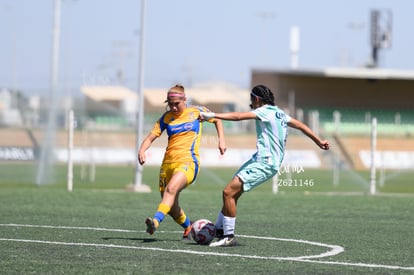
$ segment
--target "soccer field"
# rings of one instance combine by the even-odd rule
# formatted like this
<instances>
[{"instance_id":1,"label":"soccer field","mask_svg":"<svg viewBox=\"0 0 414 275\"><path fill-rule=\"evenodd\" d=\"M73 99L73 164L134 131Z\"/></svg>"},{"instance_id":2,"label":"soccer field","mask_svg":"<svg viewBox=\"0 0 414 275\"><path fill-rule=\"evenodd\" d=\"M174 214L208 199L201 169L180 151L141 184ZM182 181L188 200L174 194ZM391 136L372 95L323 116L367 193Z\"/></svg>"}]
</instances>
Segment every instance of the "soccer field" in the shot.
<instances>
[{"instance_id":1,"label":"soccer field","mask_svg":"<svg viewBox=\"0 0 414 275\"><path fill-rule=\"evenodd\" d=\"M405 188L405 193L394 193L391 187L375 196L367 195L365 186L352 182L344 186L333 186L323 171L311 171L301 178L313 179L314 186L281 186L278 194L273 194L271 182L266 183L241 198L239 202L236 232L239 246L224 248L212 248L181 241L182 229L167 217L157 232L151 236L145 233L144 219L154 213L160 198L156 188L158 167L144 167L144 182L152 187L153 193L134 193L125 191L125 187L133 177L133 167L97 167L95 182L82 181L75 176L74 192L66 192L64 166L57 170L57 184L37 186L29 182L30 169L24 166L14 167L2 164L0 186L0 269L3 274L25 274L29 273L54 274L193 274L200 273L223 274L348 274L352 273L395 274L412 274L414 270L414 193L411 186L397 187L397 192ZM221 190L234 172L235 168L219 169L203 169L196 184L183 191L180 197L181 204L192 220L206 218L214 221L221 204ZM16 182L12 176L16 169L27 176L21 175L20 180ZM76 167L74 175L79 175L80 167Z\"/></svg>"}]
</instances>

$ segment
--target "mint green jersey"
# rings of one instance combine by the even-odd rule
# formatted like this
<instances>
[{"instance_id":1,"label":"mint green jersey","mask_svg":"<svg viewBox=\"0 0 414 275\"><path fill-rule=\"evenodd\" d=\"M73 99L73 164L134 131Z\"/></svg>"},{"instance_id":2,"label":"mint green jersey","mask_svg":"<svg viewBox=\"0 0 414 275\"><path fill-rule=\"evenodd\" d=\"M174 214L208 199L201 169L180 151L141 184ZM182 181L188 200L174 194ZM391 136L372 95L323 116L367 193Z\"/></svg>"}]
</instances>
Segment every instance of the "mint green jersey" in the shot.
<instances>
[{"instance_id":1,"label":"mint green jersey","mask_svg":"<svg viewBox=\"0 0 414 275\"><path fill-rule=\"evenodd\" d=\"M256 121L256 129L257 141L256 145L257 151L252 158L258 162L264 162L278 169L282 163L284 157L286 141L288 132L288 126L287 124L290 120L292 118L276 106L269 105L265 105L251 111L256 114L258 118Z\"/></svg>"}]
</instances>

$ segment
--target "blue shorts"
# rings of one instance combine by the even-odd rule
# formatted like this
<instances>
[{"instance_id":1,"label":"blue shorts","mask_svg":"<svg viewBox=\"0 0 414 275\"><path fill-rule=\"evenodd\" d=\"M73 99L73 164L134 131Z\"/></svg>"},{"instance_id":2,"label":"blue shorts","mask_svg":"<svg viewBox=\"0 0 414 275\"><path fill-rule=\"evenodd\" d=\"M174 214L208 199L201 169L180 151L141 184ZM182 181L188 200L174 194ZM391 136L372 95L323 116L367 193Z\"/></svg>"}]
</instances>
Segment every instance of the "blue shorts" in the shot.
<instances>
[{"instance_id":1,"label":"blue shorts","mask_svg":"<svg viewBox=\"0 0 414 275\"><path fill-rule=\"evenodd\" d=\"M262 162L258 162L252 159L250 159L239 168L235 175L239 177L243 184L243 192L247 192L259 185L272 178L278 171L275 166L272 166L266 163Z\"/></svg>"}]
</instances>

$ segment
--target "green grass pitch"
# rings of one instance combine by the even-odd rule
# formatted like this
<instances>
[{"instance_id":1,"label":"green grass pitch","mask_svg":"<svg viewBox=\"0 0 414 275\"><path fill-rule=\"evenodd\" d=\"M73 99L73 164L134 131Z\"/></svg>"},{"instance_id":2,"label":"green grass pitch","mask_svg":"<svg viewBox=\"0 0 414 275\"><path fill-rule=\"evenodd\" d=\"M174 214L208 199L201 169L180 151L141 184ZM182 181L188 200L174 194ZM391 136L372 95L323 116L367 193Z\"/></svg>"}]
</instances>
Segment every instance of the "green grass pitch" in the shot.
<instances>
[{"instance_id":1,"label":"green grass pitch","mask_svg":"<svg viewBox=\"0 0 414 275\"><path fill-rule=\"evenodd\" d=\"M292 176L292 186L280 186L278 195L272 193L272 183L268 182L241 197L239 201L236 228L239 246L224 248L214 248L181 241L182 230L170 217L166 218L157 232L151 236L144 232L145 228L144 219L155 211L160 199L157 189L158 167L144 167L144 182L151 187L152 193L141 193L127 192L125 187L133 180L134 168L125 166L97 167L95 183L79 177L81 167L75 167L74 190L70 192L66 191L66 175L64 166L57 167L55 184L36 186L33 182L34 167L27 165L15 165L2 163L0 167L0 269L2 274L193 274L201 273L228 274L414 274L414 192L411 180L397 179L379 188L379 194L372 196L367 193L368 187L360 178L368 178L368 173L364 172L336 186L332 184L331 172L315 170ZM221 190L237 168L202 168L198 181L180 194L181 205L192 220L206 218L214 221L221 205ZM313 181L312 186L303 186L305 179ZM403 177L412 178L413 173L405 173Z\"/></svg>"}]
</instances>

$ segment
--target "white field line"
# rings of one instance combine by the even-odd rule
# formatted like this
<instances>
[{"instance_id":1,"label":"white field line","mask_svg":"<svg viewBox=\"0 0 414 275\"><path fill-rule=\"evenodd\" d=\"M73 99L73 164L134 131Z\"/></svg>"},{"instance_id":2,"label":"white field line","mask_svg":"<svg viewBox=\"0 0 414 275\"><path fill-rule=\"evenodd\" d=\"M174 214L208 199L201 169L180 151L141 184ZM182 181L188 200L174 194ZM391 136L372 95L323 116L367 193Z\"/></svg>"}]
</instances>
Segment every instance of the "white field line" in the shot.
<instances>
[{"instance_id":1,"label":"white field line","mask_svg":"<svg viewBox=\"0 0 414 275\"><path fill-rule=\"evenodd\" d=\"M84 243L74 243L38 240L20 239L0 238L0 241L49 244L55 245L78 246L128 249L147 250L189 254L218 256L256 259L304 262L322 264L335 265L352 266L374 268L378 268L400 270L414 270L414 267L409 267L388 265L359 263L312 260L310 258L331 256L336 255L344 251L342 247L334 245L330 245L316 242L312 242L304 240L286 239L267 237L241 235L237 235L246 238L266 239L271 240L287 241L296 242L333 248L332 250L321 254L325 256L314 255L297 257L279 257L269 256L247 255L223 253L200 251L173 249L168 249L151 247L131 246L108 244ZM100 231L123 232L145 232L143 231L116 229L112 229L88 227L51 226L45 225L10 224L0 224L0 226L21 227L54 228L52 229L68 229L91 230ZM166 231L159 231L159 233L169 233Z\"/></svg>"},{"instance_id":2,"label":"white field line","mask_svg":"<svg viewBox=\"0 0 414 275\"><path fill-rule=\"evenodd\" d=\"M245 235L237 235L237 237L241 237L258 239L271 240L282 241L291 242L302 243L317 246L326 247L332 249L329 251L316 255L293 257L294 258L301 259L305 259L320 258L334 256L344 252L344 248L340 246L336 245L331 245L322 243L303 240L295 239L278 238L270 237L251 236Z\"/></svg>"},{"instance_id":3,"label":"white field line","mask_svg":"<svg viewBox=\"0 0 414 275\"><path fill-rule=\"evenodd\" d=\"M86 227L82 227L64 226L60 226L40 225L20 224L0 224L0 226L11 227L27 227L42 228L61 229L68 229L87 230L101 231L120 232L134 232L138 233L139 232L146 232L144 231L131 230L119 229L108 229L104 228Z\"/></svg>"},{"instance_id":4,"label":"white field line","mask_svg":"<svg viewBox=\"0 0 414 275\"><path fill-rule=\"evenodd\" d=\"M321 258L325 257L334 256L343 252L344 248L340 246L308 241L304 240L288 239L269 237L254 236L242 235L238 235L238 237L260 239L277 241L281 241L301 243L317 246L326 247L332 249L328 251L320 254L314 255L303 256L295 257L290 257L288 258L306 259L310 259ZM101 231L122 232L145 232L143 231L139 231L119 229L93 228L95 227L75 227L61 226L39 225L17 224L0 224L0 226L26 227L48 228L55 229L66 229L89 230Z\"/></svg>"}]
</instances>

